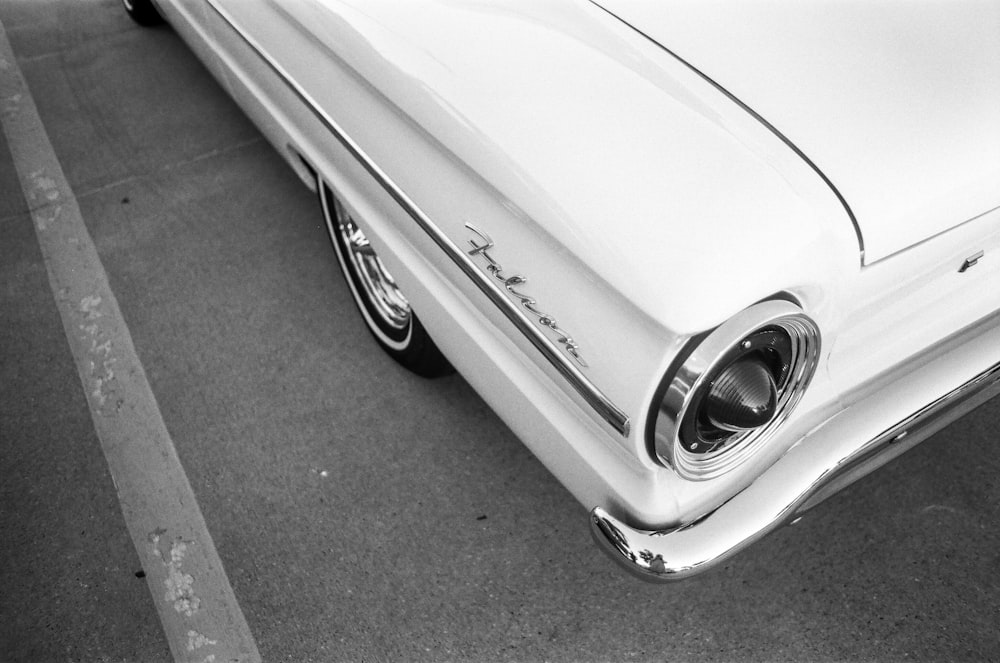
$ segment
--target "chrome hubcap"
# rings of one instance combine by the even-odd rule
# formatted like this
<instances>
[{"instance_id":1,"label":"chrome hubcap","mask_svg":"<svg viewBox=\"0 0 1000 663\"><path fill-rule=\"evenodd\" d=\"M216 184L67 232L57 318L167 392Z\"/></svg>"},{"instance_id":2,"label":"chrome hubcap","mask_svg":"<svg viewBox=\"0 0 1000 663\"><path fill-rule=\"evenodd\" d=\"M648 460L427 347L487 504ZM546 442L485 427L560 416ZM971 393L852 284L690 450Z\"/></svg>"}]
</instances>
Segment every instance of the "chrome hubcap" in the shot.
<instances>
[{"instance_id":1,"label":"chrome hubcap","mask_svg":"<svg viewBox=\"0 0 1000 663\"><path fill-rule=\"evenodd\" d=\"M377 313L386 324L396 329L404 329L410 324L411 310L408 302L398 288L392 277L379 258L365 235L338 202L336 206L337 230L347 250L344 258L351 263L358 276L363 293L374 306Z\"/></svg>"}]
</instances>

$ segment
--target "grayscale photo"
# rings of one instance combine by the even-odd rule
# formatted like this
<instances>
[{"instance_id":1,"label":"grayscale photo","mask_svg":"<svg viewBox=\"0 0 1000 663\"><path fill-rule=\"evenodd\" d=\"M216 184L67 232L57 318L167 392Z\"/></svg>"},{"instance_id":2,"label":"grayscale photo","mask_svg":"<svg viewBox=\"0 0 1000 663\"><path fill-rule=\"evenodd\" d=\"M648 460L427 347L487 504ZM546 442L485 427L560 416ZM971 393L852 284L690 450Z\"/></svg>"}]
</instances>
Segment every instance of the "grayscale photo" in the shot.
<instances>
[{"instance_id":1,"label":"grayscale photo","mask_svg":"<svg viewBox=\"0 0 1000 663\"><path fill-rule=\"evenodd\" d=\"M0 663L1000 661L1000 143L1000 0L0 0L0 582Z\"/></svg>"}]
</instances>

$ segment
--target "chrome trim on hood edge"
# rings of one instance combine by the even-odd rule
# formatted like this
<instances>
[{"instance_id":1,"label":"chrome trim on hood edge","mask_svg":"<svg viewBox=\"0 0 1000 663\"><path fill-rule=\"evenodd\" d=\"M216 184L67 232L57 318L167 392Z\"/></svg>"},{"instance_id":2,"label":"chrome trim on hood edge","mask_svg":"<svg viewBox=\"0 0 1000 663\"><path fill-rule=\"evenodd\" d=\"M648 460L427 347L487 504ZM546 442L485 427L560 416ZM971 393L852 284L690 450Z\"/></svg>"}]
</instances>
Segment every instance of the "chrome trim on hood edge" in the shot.
<instances>
[{"instance_id":1,"label":"chrome trim on hood edge","mask_svg":"<svg viewBox=\"0 0 1000 663\"><path fill-rule=\"evenodd\" d=\"M846 200L835 185L813 161L786 136L762 116L720 84L666 46L632 24L605 7L597 0L588 0L595 6L661 49L719 91L744 110L781 141L790 149L821 178L838 200L851 221L858 241L861 265L865 265L865 247L860 225Z\"/></svg>"}]
</instances>

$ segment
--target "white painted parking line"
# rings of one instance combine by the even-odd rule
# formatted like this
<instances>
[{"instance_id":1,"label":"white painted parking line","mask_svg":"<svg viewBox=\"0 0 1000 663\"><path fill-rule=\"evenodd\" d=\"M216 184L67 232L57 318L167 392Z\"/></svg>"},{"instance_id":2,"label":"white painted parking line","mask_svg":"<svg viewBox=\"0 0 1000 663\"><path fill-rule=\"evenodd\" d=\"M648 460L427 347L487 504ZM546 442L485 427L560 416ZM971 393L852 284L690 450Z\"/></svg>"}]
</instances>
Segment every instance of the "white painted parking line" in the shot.
<instances>
[{"instance_id":1,"label":"white painted parking line","mask_svg":"<svg viewBox=\"0 0 1000 663\"><path fill-rule=\"evenodd\" d=\"M0 117L45 261L50 283L87 398L95 427L116 486L125 521L141 561L175 661L188 663L256 662L262 660L231 587L134 348L133 343L75 199L52 148L2 26L0 22Z\"/></svg>"}]
</instances>

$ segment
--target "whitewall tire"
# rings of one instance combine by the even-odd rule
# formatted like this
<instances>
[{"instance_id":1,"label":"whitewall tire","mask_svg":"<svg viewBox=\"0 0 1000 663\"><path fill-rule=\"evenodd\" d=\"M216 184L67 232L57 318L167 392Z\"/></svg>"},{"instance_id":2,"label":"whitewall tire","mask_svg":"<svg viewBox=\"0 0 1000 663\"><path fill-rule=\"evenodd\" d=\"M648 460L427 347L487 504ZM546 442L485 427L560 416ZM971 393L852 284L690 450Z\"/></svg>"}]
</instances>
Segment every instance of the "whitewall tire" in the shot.
<instances>
[{"instance_id":1,"label":"whitewall tire","mask_svg":"<svg viewBox=\"0 0 1000 663\"><path fill-rule=\"evenodd\" d=\"M318 185L323 213L327 229L341 268L357 306L370 332L386 353L409 370L426 377L436 377L453 372L453 368L437 347L412 310L409 303L370 244L366 235L357 222L346 210L327 184L319 179Z\"/></svg>"}]
</instances>

